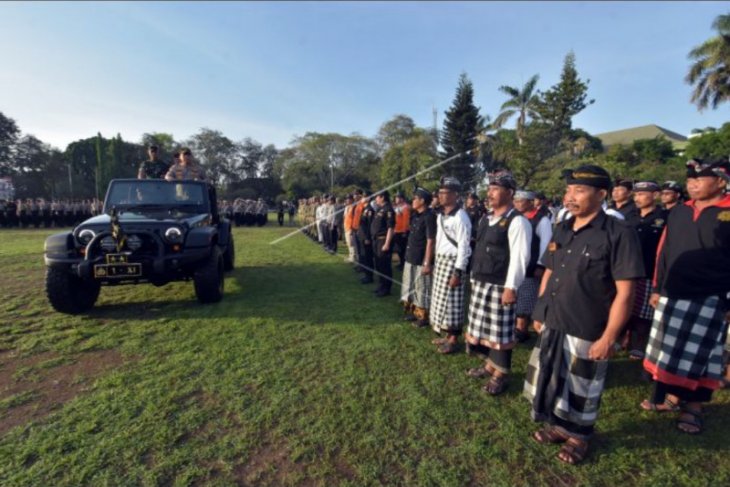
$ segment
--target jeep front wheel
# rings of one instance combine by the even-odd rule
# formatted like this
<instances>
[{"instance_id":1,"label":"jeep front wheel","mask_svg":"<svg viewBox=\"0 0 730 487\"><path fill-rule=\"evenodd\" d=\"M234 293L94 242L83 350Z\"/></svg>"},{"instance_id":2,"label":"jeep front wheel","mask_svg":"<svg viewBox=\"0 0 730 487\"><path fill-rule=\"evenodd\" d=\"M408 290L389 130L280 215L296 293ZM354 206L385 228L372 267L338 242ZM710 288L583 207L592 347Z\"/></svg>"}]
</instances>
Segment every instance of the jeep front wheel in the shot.
<instances>
[{"instance_id":1,"label":"jeep front wheel","mask_svg":"<svg viewBox=\"0 0 730 487\"><path fill-rule=\"evenodd\" d=\"M213 303L218 302L222 299L224 290L224 265L222 253L217 245L214 245L210 257L200 265L193 275L194 287L197 298L202 303Z\"/></svg>"},{"instance_id":2,"label":"jeep front wheel","mask_svg":"<svg viewBox=\"0 0 730 487\"><path fill-rule=\"evenodd\" d=\"M100 283L88 280L84 280L72 274L68 270L51 267L47 267L45 283L47 298L54 309L59 312L69 314L78 314L91 309L94 305L100 293Z\"/></svg>"},{"instance_id":3,"label":"jeep front wheel","mask_svg":"<svg viewBox=\"0 0 730 487\"><path fill-rule=\"evenodd\" d=\"M234 269L235 257L235 250L234 243L232 235L230 235L228 241L225 252L223 255L224 263L224 271L230 271Z\"/></svg>"}]
</instances>

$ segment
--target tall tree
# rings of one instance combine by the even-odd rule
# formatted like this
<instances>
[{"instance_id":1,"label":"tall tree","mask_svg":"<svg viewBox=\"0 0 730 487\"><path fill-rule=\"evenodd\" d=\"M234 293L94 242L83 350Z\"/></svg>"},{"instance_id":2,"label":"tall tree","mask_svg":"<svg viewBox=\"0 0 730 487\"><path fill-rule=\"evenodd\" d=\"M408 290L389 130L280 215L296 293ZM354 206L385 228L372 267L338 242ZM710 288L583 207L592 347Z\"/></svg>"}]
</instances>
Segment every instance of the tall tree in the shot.
<instances>
[{"instance_id":1,"label":"tall tree","mask_svg":"<svg viewBox=\"0 0 730 487\"><path fill-rule=\"evenodd\" d=\"M474 93L473 86L466 73L462 73L459 80L454 99L450 108L445 113L444 127L441 136L442 155L444 159L465 153L453 161L436 170L435 173L440 174L448 172L459 179L467 187L472 188L476 186L477 172L475 155L471 152L478 144L477 135L482 132L484 121L474 103Z\"/></svg>"},{"instance_id":2,"label":"tall tree","mask_svg":"<svg viewBox=\"0 0 730 487\"><path fill-rule=\"evenodd\" d=\"M15 121L0 112L0 176L6 176L11 175L13 171L12 167L13 149L18 140L20 133Z\"/></svg>"},{"instance_id":3,"label":"tall tree","mask_svg":"<svg viewBox=\"0 0 730 487\"><path fill-rule=\"evenodd\" d=\"M709 106L715 109L720 103L730 100L730 14L717 16L711 27L719 33L691 50L688 56L693 62L685 79L690 84L694 85L691 102L696 104L700 112Z\"/></svg>"},{"instance_id":4,"label":"tall tree","mask_svg":"<svg viewBox=\"0 0 730 487\"><path fill-rule=\"evenodd\" d=\"M400 114L381 125L376 136L376 140L380 153L383 154L391 148L404 143L413 136L416 129L416 125L412 118L406 115Z\"/></svg>"},{"instance_id":5,"label":"tall tree","mask_svg":"<svg viewBox=\"0 0 730 487\"><path fill-rule=\"evenodd\" d=\"M226 184L231 181L237 179L235 172L237 147L235 143L221 132L207 128L202 128L198 133L191 137L188 143L193 151L193 155L205 169L211 181L218 184Z\"/></svg>"},{"instance_id":6,"label":"tall tree","mask_svg":"<svg viewBox=\"0 0 730 487\"><path fill-rule=\"evenodd\" d=\"M438 162L438 153L435 141L429 131L421 128L415 128L413 134L403 142L389 148L383 157L380 166L380 187L386 187L411 176L422 170L432 166ZM404 190L412 188L414 184L427 185L434 182L435 178L429 178L426 173L415 180L410 180L400 188Z\"/></svg>"},{"instance_id":7,"label":"tall tree","mask_svg":"<svg viewBox=\"0 0 730 487\"><path fill-rule=\"evenodd\" d=\"M521 89L514 87L504 85L499 88L500 91L509 96L508 100L501 105L499 114L495 119L492 125L496 129L503 127L510 118L517 114L516 129L516 134L519 145L522 145L526 127L528 123L528 118L533 119L538 117L537 107L539 102L539 97L535 90L540 75L536 74L529 79Z\"/></svg>"},{"instance_id":8,"label":"tall tree","mask_svg":"<svg viewBox=\"0 0 730 487\"><path fill-rule=\"evenodd\" d=\"M556 133L558 140L565 140L570 134L573 117L582 111L589 105L595 103L594 99L587 100L587 91L590 80L583 81L579 78L575 63L575 55L571 50L565 57L559 83L555 85L541 95L535 106L535 110L543 121L551 125Z\"/></svg>"},{"instance_id":9,"label":"tall tree","mask_svg":"<svg viewBox=\"0 0 730 487\"><path fill-rule=\"evenodd\" d=\"M155 132L151 133L144 133L140 144L146 148L151 145L157 145L159 149L158 157L165 161L170 161L173 153L177 144L172 134L161 132Z\"/></svg>"}]
</instances>

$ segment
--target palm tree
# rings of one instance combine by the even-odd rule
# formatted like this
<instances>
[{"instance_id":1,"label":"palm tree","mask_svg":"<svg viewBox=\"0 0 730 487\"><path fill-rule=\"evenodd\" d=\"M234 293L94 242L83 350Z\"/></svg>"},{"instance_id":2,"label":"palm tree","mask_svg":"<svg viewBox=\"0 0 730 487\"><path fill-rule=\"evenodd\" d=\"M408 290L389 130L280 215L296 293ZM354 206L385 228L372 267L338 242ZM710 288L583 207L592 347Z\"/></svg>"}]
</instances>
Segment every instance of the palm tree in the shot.
<instances>
[{"instance_id":1,"label":"palm tree","mask_svg":"<svg viewBox=\"0 0 730 487\"><path fill-rule=\"evenodd\" d=\"M511 118L516 114L518 115L516 126L516 131L519 145L522 145L525 127L527 123L527 118L538 118L536 107L539 101L539 97L534 91L540 75L537 74L528 80L521 90L517 88L508 86L502 86L498 89L510 97L500 108L500 113L495 119L492 125L496 128L500 128Z\"/></svg>"},{"instance_id":2,"label":"palm tree","mask_svg":"<svg viewBox=\"0 0 730 487\"><path fill-rule=\"evenodd\" d=\"M692 94L691 101L697 105L700 111L710 106L714 109L722 102L730 100L730 14L717 16L712 25L713 29L718 30L718 35L709 39L702 44L691 50L688 57L694 61L685 79L690 84L695 85Z\"/></svg>"}]
</instances>

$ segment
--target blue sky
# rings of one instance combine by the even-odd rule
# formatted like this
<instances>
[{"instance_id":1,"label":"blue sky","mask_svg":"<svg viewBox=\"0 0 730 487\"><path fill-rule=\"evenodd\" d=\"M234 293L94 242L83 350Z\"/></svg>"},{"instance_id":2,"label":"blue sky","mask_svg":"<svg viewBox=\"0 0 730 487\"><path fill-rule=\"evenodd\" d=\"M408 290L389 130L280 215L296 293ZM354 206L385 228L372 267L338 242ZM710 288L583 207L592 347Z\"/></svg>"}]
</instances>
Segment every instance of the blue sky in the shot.
<instances>
[{"instance_id":1,"label":"blue sky","mask_svg":"<svg viewBox=\"0 0 730 487\"><path fill-rule=\"evenodd\" d=\"M575 118L574 125L595 133L653 123L686 135L693 127L718 126L730 119L730 104L700 114L689 102L691 87L683 82L688 67L687 52L713 34L711 24L716 15L730 11L730 3L710 2L523 2L358 2L146 3L130 2L30 3L0 3L0 43L2 55L0 111L16 120L21 129L59 147L101 131L106 137L121 133L126 140L139 140L143 132L168 131L181 141L204 127L219 129L235 141L248 137L281 147L308 131L374 134L380 125L399 112L409 115L421 126L431 126L433 106L438 110L439 125L452 100L459 75L464 70L474 83L476 103L484 114L494 117L505 97L497 90L500 85L520 86L535 73L540 74L539 88L546 89L557 82L565 53L574 50L580 75L591 80L589 94L597 102Z\"/></svg>"}]
</instances>

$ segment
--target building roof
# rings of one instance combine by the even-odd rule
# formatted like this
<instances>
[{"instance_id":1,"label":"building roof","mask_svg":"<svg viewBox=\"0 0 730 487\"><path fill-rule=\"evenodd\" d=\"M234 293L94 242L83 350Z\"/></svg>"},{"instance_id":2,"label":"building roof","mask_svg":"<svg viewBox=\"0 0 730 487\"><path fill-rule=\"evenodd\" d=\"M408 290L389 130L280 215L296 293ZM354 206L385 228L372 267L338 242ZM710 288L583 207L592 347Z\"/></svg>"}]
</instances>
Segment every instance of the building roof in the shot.
<instances>
[{"instance_id":1,"label":"building roof","mask_svg":"<svg viewBox=\"0 0 730 487\"><path fill-rule=\"evenodd\" d=\"M673 145L675 149L682 149L686 144L688 139L684 136L664 128L651 124L632 128L597 134L596 137L600 139L605 147L618 144L628 145L639 139L651 139L662 136L668 139Z\"/></svg>"}]
</instances>

